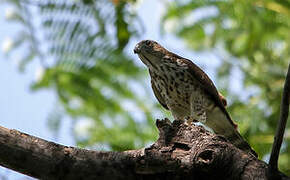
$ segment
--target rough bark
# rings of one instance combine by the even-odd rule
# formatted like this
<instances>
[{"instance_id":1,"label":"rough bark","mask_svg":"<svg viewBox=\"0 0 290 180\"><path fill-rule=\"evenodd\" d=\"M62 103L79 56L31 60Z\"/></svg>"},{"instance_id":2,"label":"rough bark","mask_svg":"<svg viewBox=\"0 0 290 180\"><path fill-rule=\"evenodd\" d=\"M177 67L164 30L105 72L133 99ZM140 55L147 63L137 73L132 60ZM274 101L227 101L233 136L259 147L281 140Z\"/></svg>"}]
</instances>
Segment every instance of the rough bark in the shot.
<instances>
[{"instance_id":1,"label":"rough bark","mask_svg":"<svg viewBox=\"0 0 290 180\"><path fill-rule=\"evenodd\" d=\"M215 135L209 132L202 127L176 121L172 123L167 119L163 120L157 120L157 126L160 133L160 137L153 145L148 148L123 152L108 152L92 151L73 147L69 147L50 142L44 140L21 132L0 127L0 165L30 176L41 179L67 179L71 180L76 179L104 179L109 180L120 179L124 179L128 180L133 179L191 179L233 179L237 180L260 179L268 179L268 165L252 156L245 153L238 149L228 142L223 137ZM289 179L278 171L276 178Z\"/></svg>"}]
</instances>

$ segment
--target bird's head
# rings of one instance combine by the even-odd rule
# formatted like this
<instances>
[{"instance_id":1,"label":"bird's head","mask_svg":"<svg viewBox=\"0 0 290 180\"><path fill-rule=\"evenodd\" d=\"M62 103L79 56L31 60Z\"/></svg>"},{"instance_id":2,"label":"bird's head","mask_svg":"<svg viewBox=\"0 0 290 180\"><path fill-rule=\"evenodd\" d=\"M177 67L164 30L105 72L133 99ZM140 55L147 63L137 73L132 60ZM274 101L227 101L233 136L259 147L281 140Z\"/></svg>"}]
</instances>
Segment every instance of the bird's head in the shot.
<instances>
[{"instance_id":1,"label":"bird's head","mask_svg":"<svg viewBox=\"0 0 290 180\"><path fill-rule=\"evenodd\" d=\"M150 69L155 69L162 64L167 63L173 63L174 61L174 55L176 56L178 56L170 52L163 47L155 41L151 40L143 40L136 45L134 49L134 53L138 55L141 61Z\"/></svg>"}]
</instances>

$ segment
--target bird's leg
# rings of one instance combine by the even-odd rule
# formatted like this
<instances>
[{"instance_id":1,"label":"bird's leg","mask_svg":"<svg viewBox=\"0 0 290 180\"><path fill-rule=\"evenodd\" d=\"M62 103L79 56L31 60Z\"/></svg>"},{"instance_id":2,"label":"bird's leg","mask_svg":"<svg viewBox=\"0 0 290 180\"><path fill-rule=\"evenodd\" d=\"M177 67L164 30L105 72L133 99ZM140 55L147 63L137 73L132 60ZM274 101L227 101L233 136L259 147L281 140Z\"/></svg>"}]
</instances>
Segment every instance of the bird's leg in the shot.
<instances>
[{"instance_id":1,"label":"bird's leg","mask_svg":"<svg viewBox=\"0 0 290 180\"><path fill-rule=\"evenodd\" d=\"M191 116L187 116L189 117L186 117L186 121L188 124L195 123L199 122L199 121L195 119Z\"/></svg>"},{"instance_id":2,"label":"bird's leg","mask_svg":"<svg viewBox=\"0 0 290 180\"><path fill-rule=\"evenodd\" d=\"M181 121L183 122L187 119L183 118L185 117L179 116L179 114L176 114L173 110L172 113L172 114L174 118L174 120Z\"/></svg>"}]
</instances>

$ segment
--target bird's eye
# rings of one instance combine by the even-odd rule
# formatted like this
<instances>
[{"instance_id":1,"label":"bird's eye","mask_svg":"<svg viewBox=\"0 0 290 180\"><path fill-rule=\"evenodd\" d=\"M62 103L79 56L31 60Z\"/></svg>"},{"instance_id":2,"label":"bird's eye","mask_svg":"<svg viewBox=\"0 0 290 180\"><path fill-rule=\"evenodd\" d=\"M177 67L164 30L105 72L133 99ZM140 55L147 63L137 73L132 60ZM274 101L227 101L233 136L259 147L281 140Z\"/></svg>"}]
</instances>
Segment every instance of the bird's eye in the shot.
<instances>
[{"instance_id":1,"label":"bird's eye","mask_svg":"<svg viewBox=\"0 0 290 180\"><path fill-rule=\"evenodd\" d=\"M151 44L150 41L146 40L148 41L145 41L145 44L149 46Z\"/></svg>"}]
</instances>

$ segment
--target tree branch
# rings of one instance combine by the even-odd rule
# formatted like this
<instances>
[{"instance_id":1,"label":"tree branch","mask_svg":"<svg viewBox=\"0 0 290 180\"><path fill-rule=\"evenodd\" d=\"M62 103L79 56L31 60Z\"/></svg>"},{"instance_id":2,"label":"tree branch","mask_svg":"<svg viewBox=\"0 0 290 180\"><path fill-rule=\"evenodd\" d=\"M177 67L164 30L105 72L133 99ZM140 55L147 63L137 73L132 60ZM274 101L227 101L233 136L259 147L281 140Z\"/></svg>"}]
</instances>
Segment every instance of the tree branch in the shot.
<instances>
[{"instance_id":1,"label":"tree branch","mask_svg":"<svg viewBox=\"0 0 290 180\"><path fill-rule=\"evenodd\" d=\"M289 63L288 70L284 86L283 94L281 104L280 114L280 118L278 124L278 126L276 130L274 141L272 148L272 150L269 162L269 170L273 172L278 170L278 159L281 146L283 139L284 134L287 121L289 112L289 108L290 92L290 65Z\"/></svg>"},{"instance_id":2,"label":"tree branch","mask_svg":"<svg viewBox=\"0 0 290 180\"><path fill-rule=\"evenodd\" d=\"M267 175L268 165L261 161L243 152L228 142L223 137L215 135L207 131L202 127L176 121L172 123L167 119L163 120L157 120L157 126L160 132L160 137L153 145L148 148L123 152L107 152L93 151L60 145L55 143L46 141L15 130L9 130L0 126L0 165L30 176L41 179L68 179L72 180L77 179L104 179L108 180L121 179L185 179L253 179L258 176L261 179L267 179ZM280 173L279 176L283 179L290 179Z\"/></svg>"}]
</instances>

